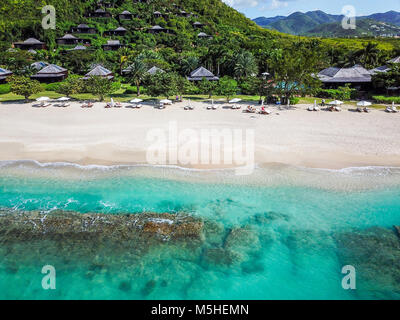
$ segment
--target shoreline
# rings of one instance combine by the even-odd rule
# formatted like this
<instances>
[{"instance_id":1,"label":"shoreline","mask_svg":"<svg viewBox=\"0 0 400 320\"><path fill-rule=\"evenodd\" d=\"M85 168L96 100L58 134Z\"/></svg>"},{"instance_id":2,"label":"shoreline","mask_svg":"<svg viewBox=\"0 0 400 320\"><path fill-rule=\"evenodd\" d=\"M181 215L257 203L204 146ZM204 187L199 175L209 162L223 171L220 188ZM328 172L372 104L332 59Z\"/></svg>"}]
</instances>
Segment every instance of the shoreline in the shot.
<instances>
[{"instance_id":1,"label":"shoreline","mask_svg":"<svg viewBox=\"0 0 400 320\"><path fill-rule=\"evenodd\" d=\"M241 113L245 106L256 103L241 103L242 110L226 110L221 107L227 104L218 102L218 110L206 110L208 103L202 102L190 102L196 109L192 111L182 110L187 101L168 106L165 110L154 109L147 104L138 110L123 108L106 109L102 108L103 103L96 103L92 109L81 109L78 103L73 102L70 107L64 108L49 107L45 108L34 108L29 104L0 104L0 161L32 159L44 163L69 162L81 165L147 165L146 152L151 144L145 139L150 130L168 130L168 124L176 123L179 130L191 129L195 131L216 129L243 130L252 129L255 135L254 156L254 163L260 167L276 163L309 168L340 169L351 167L367 167L371 166L400 167L400 129L398 125L399 114L388 114L381 110L373 110L368 114L359 114L344 107L342 112L334 113L324 111L316 112L305 111L308 105L298 105L293 109L288 110L269 107L272 111L271 115ZM239 166L234 163L227 165L187 165L180 163L170 163L164 165L196 169L229 169Z\"/></svg>"}]
</instances>

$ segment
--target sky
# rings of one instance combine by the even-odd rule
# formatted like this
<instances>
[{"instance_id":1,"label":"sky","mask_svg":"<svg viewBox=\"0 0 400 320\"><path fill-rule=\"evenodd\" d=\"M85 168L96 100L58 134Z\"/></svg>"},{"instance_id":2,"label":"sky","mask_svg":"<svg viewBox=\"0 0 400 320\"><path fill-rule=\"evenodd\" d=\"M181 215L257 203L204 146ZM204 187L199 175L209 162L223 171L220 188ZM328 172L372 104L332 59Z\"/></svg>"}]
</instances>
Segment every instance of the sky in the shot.
<instances>
[{"instance_id":1,"label":"sky","mask_svg":"<svg viewBox=\"0 0 400 320\"><path fill-rule=\"evenodd\" d=\"M223 1L237 10L243 13L250 18L254 18L262 16L269 17L280 15L286 16L297 11L306 12L308 11L321 10L327 13L334 14L342 14L342 9L346 6L351 5L355 8L356 16L361 16L376 13L386 12L391 10L400 11L400 0L333 0L335 1L329 0L223 0Z\"/></svg>"}]
</instances>

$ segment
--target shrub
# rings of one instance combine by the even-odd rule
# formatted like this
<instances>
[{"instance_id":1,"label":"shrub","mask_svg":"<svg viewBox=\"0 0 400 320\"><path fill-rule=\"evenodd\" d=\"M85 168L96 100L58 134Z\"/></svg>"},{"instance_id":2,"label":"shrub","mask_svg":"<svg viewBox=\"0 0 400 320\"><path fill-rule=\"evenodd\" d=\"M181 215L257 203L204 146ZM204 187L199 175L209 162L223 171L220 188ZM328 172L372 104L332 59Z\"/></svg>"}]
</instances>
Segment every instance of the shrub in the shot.
<instances>
[{"instance_id":1,"label":"shrub","mask_svg":"<svg viewBox=\"0 0 400 320\"><path fill-rule=\"evenodd\" d=\"M124 92L126 94L136 94L137 92L137 87L135 86L128 86ZM146 88L145 88L141 86L140 87L140 91L142 94L146 94Z\"/></svg>"},{"instance_id":2,"label":"shrub","mask_svg":"<svg viewBox=\"0 0 400 320\"><path fill-rule=\"evenodd\" d=\"M372 97L376 102L381 103L392 103L393 101L397 104L400 104L400 97L394 97L396 96L391 97L383 96L372 96Z\"/></svg>"},{"instance_id":3,"label":"shrub","mask_svg":"<svg viewBox=\"0 0 400 320\"><path fill-rule=\"evenodd\" d=\"M60 82L55 82L57 83L53 83L45 84L44 87L45 91L52 91L56 92L58 90L62 83Z\"/></svg>"},{"instance_id":4,"label":"shrub","mask_svg":"<svg viewBox=\"0 0 400 320\"><path fill-rule=\"evenodd\" d=\"M11 92L11 86L8 84L1 84L0 87L0 94L6 94Z\"/></svg>"},{"instance_id":5,"label":"shrub","mask_svg":"<svg viewBox=\"0 0 400 320\"><path fill-rule=\"evenodd\" d=\"M299 103L300 99L301 98L296 97L292 97L291 99L290 97L290 105L295 105Z\"/></svg>"}]
</instances>

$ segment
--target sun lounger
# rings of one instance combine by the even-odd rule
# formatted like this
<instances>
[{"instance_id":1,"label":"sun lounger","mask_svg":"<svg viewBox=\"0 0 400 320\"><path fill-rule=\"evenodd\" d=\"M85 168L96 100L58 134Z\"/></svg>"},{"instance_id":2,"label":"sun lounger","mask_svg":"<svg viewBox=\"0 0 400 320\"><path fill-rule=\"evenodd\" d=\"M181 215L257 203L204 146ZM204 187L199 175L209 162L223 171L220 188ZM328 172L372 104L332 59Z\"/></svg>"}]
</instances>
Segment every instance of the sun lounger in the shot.
<instances>
[{"instance_id":1,"label":"sun lounger","mask_svg":"<svg viewBox=\"0 0 400 320\"><path fill-rule=\"evenodd\" d=\"M318 106L314 106L313 111L320 111L320 108Z\"/></svg>"},{"instance_id":2,"label":"sun lounger","mask_svg":"<svg viewBox=\"0 0 400 320\"><path fill-rule=\"evenodd\" d=\"M361 113L362 112L364 111L359 107L357 107L356 111Z\"/></svg>"},{"instance_id":3,"label":"sun lounger","mask_svg":"<svg viewBox=\"0 0 400 320\"><path fill-rule=\"evenodd\" d=\"M314 111L314 107L312 106L310 106L306 109L309 111Z\"/></svg>"},{"instance_id":4,"label":"sun lounger","mask_svg":"<svg viewBox=\"0 0 400 320\"><path fill-rule=\"evenodd\" d=\"M116 108L121 108L122 106L122 104L120 102L116 102L114 106Z\"/></svg>"},{"instance_id":5,"label":"sun lounger","mask_svg":"<svg viewBox=\"0 0 400 320\"><path fill-rule=\"evenodd\" d=\"M400 111L398 110L397 109L395 106L392 106L392 112L397 113Z\"/></svg>"},{"instance_id":6,"label":"sun lounger","mask_svg":"<svg viewBox=\"0 0 400 320\"><path fill-rule=\"evenodd\" d=\"M105 106L105 108L112 108L112 107L111 103L107 103Z\"/></svg>"},{"instance_id":7,"label":"sun lounger","mask_svg":"<svg viewBox=\"0 0 400 320\"><path fill-rule=\"evenodd\" d=\"M135 108L141 109L140 108L143 106L140 104L136 104Z\"/></svg>"},{"instance_id":8,"label":"sun lounger","mask_svg":"<svg viewBox=\"0 0 400 320\"><path fill-rule=\"evenodd\" d=\"M217 105L212 105L212 110L215 110L219 107Z\"/></svg>"},{"instance_id":9,"label":"sun lounger","mask_svg":"<svg viewBox=\"0 0 400 320\"><path fill-rule=\"evenodd\" d=\"M207 110L211 110L212 109L212 105L208 105L207 108Z\"/></svg>"},{"instance_id":10,"label":"sun lounger","mask_svg":"<svg viewBox=\"0 0 400 320\"><path fill-rule=\"evenodd\" d=\"M341 110L342 109L338 106L337 105L334 109L336 110L334 111L340 112Z\"/></svg>"},{"instance_id":11,"label":"sun lounger","mask_svg":"<svg viewBox=\"0 0 400 320\"><path fill-rule=\"evenodd\" d=\"M391 107L388 106L385 110L385 111L389 113L393 113L394 112Z\"/></svg>"},{"instance_id":12,"label":"sun lounger","mask_svg":"<svg viewBox=\"0 0 400 320\"><path fill-rule=\"evenodd\" d=\"M364 107L363 112L368 113L371 111L366 107Z\"/></svg>"}]
</instances>

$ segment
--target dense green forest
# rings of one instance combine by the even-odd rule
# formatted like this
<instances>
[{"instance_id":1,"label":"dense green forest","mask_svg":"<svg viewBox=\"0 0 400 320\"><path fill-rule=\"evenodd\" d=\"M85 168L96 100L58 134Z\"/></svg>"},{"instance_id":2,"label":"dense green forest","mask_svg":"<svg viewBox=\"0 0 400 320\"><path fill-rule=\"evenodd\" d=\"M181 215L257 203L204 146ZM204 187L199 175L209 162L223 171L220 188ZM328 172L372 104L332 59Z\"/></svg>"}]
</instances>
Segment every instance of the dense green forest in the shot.
<instances>
[{"instance_id":1,"label":"dense green forest","mask_svg":"<svg viewBox=\"0 0 400 320\"><path fill-rule=\"evenodd\" d=\"M29 65L35 61L44 61L56 64L68 69L70 74L84 75L95 64L101 64L112 71L118 81L140 86L144 80L143 72L154 65L179 77L184 77L197 67L204 66L218 76L230 78L237 82L242 94L258 94L259 78L262 73L267 72L277 80L288 83L306 84L311 87L312 80L307 76L329 66L345 67L359 63L370 69L383 65L390 59L400 54L399 40L339 39L307 38L289 35L262 28L243 15L219 0L150 0L146 3L129 0L107 0L109 6L99 5L96 0L3 0L0 5L0 66L16 73L30 74ZM91 40L91 45L87 50L67 51L74 46L57 45L55 41L83 22L98 31L95 35L78 35ZM34 53L10 49L13 42L25 40L30 37L34 37L46 43L47 50L38 50ZM53 5L56 10L56 30L44 30L41 25L43 15L40 9L46 5ZM104 51L101 46L110 39L117 39L127 46L115 51ZM99 18L87 17L88 13L102 7L112 14L112 18ZM104 36L105 31L114 29L121 25L128 31L124 36ZM146 31L153 25L158 25L169 30L169 33L150 34ZM125 10L130 11L135 17L131 20L118 21L118 14ZM197 85L203 93L211 91L210 85L205 83ZM129 66L134 66L130 75L123 75L122 70ZM198 32L205 32L211 38L198 38ZM203 23L204 27L196 28L192 25L196 21ZM153 11L160 11L165 17L155 17ZM292 95L292 88L284 88L286 95ZM179 14L182 9L191 15L185 17Z\"/></svg>"}]
</instances>

